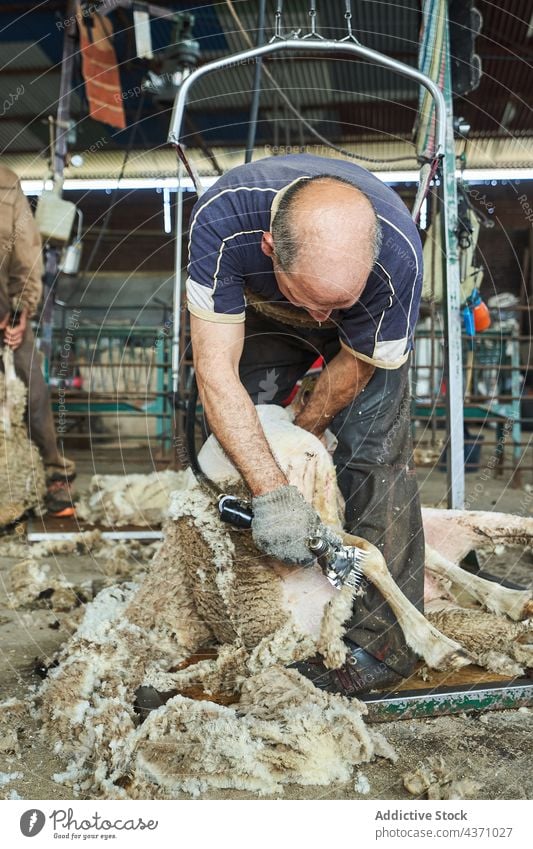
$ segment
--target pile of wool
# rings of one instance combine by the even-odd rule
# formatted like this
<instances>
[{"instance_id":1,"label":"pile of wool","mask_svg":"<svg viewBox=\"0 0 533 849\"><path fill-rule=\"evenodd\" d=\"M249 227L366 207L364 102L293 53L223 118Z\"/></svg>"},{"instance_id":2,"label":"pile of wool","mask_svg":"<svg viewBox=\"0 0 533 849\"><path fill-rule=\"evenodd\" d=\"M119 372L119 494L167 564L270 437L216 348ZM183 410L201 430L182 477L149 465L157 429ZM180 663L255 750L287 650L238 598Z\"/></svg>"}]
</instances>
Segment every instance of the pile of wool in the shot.
<instances>
[{"instance_id":1,"label":"pile of wool","mask_svg":"<svg viewBox=\"0 0 533 849\"><path fill-rule=\"evenodd\" d=\"M482 785L468 777L458 778L448 768L441 755L427 758L417 766L415 770L404 775L403 780L404 786L408 792L417 797L425 797L430 800L445 800L474 799L478 798Z\"/></svg>"},{"instance_id":2,"label":"pile of wool","mask_svg":"<svg viewBox=\"0 0 533 849\"><path fill-rule=\"evenodd\" d=\"M41 505L45 492L45 480L44 469L40 455L36 447L29 441L25 419L27 389L15 374L12 350L0 347L0 354L3 361L3 370L0 370L0 461L2 485L0 489L0 527L13 523L28 510Z\"/></svg>"},{"instance_id":3,"label":"pile of wool","mask_svg":"<svg viewBox=\"0 0 533 849\"><path fill-rule=\"evenodd\" d=\"M104 538L99 530L80 532L65 540L45 540L32 544L22 542L20 538L4 541L0 545L3 556L22 558L7 571L7 605L12 608L45 606L59 612L66 612L84 603L104 587L120 581L137 579L145 573L149 563L161 545L160 541L146 543L136 540L115 541ZM96 579L83 582L80 586L76 586L65 578L61 563L56 556L66 554L89 555L100 572L100 576ZM53 561L43 563L44 558Z\"/></svg>"},{"instance_id":4,"label":"pile of wool","mask_svg":"<svg viewBox=\"0 0 533 849\"><path fill-rule=\"evenodd\" d=\"M163 543L142 583L104 589L86 608L81 626L59 654L59 665L51 670L39 694L43 731L68 763L65 773L57 777L80 791L118 798L168 798L182 792L196 794L212 788L238 788L266 794L281 792L282 785L294 782L322 785L352 778L356 766L378 756L395 757L382 735L364 724L365 706L360 702L321 692L287 664L315 653L319 645L330 640L336 649L348 605L343 593L332 592L311 617L313 624L293 618L278 573L255 549L249 535L221 525L213 499L196 485L174 494ZM152 686L173 696L141 723L134 707L138 687ZM311 590L309 601L313 607L315 593ZM319 572L315 580L327 582Z\"/></svg>"},{"instance_id":5,"label":"pile of wool","mask_svg":"<svg viewBox=\"0 0 533 849\"><path fill-rule=\"evenodd\" d=\"M3 556L24 559L30 557L35 560L61 555L72 554L80 556L87 555L101 565L110 562L109 570L104 566L105 573L114 574L113 560L117 565L117 572L121 574L120 561L132 560L139 565L144 565L150 561L161 545L161 541L148 542L144 540L129 539L117 540L106 538L99 529L71 534L68 539L45 539L35 543L30 543L18 533L3 538L0 542L0 549ZM126 573L131 577L131 567Z\"/></svg>"},{"instance_id":6,"label":"pile of wool","mask_svg":"<svg viewBox=\"0 0 533 849\"><path fill-rule=\"evenodd\" d=\"M152 597L156 608L146 606L148 592L131 585L105 589L87 608L82 624L59 658L59 666L51 671L40 692L41 714L47 739L53 741L55 752L67 760L67 769L55 779L70 785L78 792L89 792L110 798L170 798L181 792L195 795L212 788L237 788L265 794L282 792L282 785L292 783L324 785L352 778L354 767L378 756L394 759L394 753L381 734L363 724L366 708L361 702L323 693L296 672L271 662L265 652L254 655L235 643L220 650L217 661L203 661L205 686L216 683L212 668L205 671L205 665L218 665L219 685L234 689L233 705L216 704L205 692L200 700L178 693L141 723L133 708L137 687L164 678L186 694L199 671L169 672L209 637L198 621L188 634L190 644L185 647L174 630L175 621L186 631L186 609L179 580L165 561L156 559L153 572L163 573L162 580L152 579ZM153 597L156 582L160 588L159 598ZM257 670L253 675L246 669L248 662Z\"/></svg>"},{"instance_id":7,"label":"pile of wool","mask_svg":"<svg viewBox=\"0 0 533 849\"><path fill-rule=\"evenodd\" d=\"M378 756L395 760L395 753L381 734L366 727L363 720L366 709L362 704L320 691L296 671L276 665L252 676L242 686L238 704L226 706L204 701L192 701L179 695L171 699L164 708L152 713L138 731L135 749L135 795L172 796L178 788L195 795L207 788L233 788L267 794L281 794L284 786L292 783L324 786L353 779L354 768Z\"/></svg>"},{"instance_id":8,"label":"pile of wool","mask_svg":"<svg viewBox=\"0 0 533 849\"><path fill-rule=\"evenodd\" d=\"M171 492L185 488L191 484L191 474L190 470L178 472L167 470L148 474L112 475L96 475L92 477L89 492L81 497L76 506L77 516L79 520L114 527L131 524L138 526L151 526L160 524L164 520Z\"/></svg>"}]
</instances>

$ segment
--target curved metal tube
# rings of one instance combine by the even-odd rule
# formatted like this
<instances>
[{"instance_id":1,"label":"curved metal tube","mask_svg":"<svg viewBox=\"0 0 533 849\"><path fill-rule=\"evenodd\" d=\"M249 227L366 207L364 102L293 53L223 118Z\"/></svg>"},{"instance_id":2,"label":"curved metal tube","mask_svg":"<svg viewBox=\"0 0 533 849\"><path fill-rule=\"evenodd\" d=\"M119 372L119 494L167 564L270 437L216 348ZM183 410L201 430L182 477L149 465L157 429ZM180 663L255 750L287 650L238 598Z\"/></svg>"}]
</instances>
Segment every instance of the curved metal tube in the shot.
<instances>
[{"instance_id":1,"label":"curved metal tube","mask_svg":"<svg viewBox=\"0 0 533 849\"><path fill-rule=\"evenodd\" d=\"M330 40L315 40L288 39L279 40L213 61L202 66L191 73L182 84L175 100L168 139L171 144L180 144L180 135L189 88L203 75L270 54L283 51L292 52L299 51L329 53L347 53L365 58L394 71L417 82L428 90L435 103L437 124L436 131L436 146L435 157L444 156L446 137L446 103L442 92L435 82L417 69L361 45L351 42L341 42Z\"/></svg>"}]
</instances>

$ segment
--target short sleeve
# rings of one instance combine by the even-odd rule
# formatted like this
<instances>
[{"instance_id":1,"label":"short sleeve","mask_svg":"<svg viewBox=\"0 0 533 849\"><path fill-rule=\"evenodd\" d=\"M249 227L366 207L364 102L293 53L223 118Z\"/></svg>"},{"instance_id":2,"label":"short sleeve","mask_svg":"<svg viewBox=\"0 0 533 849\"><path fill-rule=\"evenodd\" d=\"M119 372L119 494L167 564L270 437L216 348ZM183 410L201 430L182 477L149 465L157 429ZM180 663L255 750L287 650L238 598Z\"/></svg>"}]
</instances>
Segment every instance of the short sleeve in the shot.
<instances>
[{"instance_id":1,"label":"short sleeve","mask_svg":"<svg viewBox=\"0 0 533 849\"><path fill-rule=\"evenodd\" d=\"M241 247L230 216L221 199L216 197L205 200L204 195L192 212L190 232L187 295L188 308L192 315L211 321L226 323L242 322L245 318L244 281L242 274Z\"/></svg>"},{"instance_id":2,"label":"short sleeve","mask_svg":"<svg viewBox=\"0 0 533 849\"><path fill-rule=\"evenodd\" d=\"M383 266L377 265L367 283L361 299L343 315L340 325L339 337L342 345L357 357L379 368L396 369L405 363L412 347L412 340L420 296L421 275L410 271L399 279L393 279Z\"/></svg>"}]
</instances>

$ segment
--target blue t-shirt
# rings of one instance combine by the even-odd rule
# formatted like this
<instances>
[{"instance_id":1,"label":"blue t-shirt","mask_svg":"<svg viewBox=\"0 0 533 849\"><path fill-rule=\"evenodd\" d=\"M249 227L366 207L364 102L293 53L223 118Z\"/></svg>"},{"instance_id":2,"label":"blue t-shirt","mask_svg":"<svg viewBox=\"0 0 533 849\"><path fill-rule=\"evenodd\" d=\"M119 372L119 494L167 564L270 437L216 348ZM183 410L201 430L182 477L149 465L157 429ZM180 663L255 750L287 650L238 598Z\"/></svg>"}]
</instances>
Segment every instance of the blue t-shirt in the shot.
<instances>
[{"instance_id":1,"label":"blue t-shirt","mask_svg":"<svg viewBox=\"0 0 533 849\"><path fill-rule=\"evenodd\" d=\"M307 153L269 158L237 167L224 174L195 204L191 215L187 293L189 311L197 317L211 321L230 323L244 321L246 304L245 289L269 302L288 303L277 286L271 259L261 251L262 233L270 231L271 207L278 193L299 178L325 174L341 177L351 182L369 197L377 214L382 232L382 247L360 298L352 307L333 312L341 343L356 356L379 367L396 368L404 363L412 346L413 333L418 314L422 283L422 252L419 234L406 206L394 191L365 169L351 162L319 157Z\"/></svg>"}]
</instances>

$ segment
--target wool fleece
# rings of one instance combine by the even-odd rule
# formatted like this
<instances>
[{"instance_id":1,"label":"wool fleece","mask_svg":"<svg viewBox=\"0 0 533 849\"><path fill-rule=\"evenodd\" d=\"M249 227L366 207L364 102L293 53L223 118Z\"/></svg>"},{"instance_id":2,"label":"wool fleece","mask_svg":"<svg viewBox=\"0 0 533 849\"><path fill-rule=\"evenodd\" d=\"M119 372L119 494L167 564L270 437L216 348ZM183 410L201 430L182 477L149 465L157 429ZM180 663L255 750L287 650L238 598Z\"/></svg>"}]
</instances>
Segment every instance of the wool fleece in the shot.
<instances>
[{"instance_id":1,"label":"wool fleece","mask_svg":"<svg viewBox=\"0 0 533 849\"><path fill-rule=\"evenodd\" d=\"M11 524L21 517L27 510L37 507L41 504L45 493L45 477L43 464L38 450L28 437L25 415L27 391L25 386L15 373L12 351L8 347L0 348L0 357L3 362L3 370L0 369L0 458L2 485L0 489L0 527Z\"/></svg>"},{"instance_id":2,"label":"wool fleece","mask_svg":"<svg viewBox=\"0 0 533 849\"><path fill-rule=\"evenodd\" d=\"M333 662L338 662L343 620L351 607L350 590L328 593L325 606L322 598L318 620L296 622L280 576L255 548L249 535L221 525L213 498L194 483L189 489L173 493L164 541L142 584L127 583L103 590L87 608L81 625L58 657L59 665L50 671L39 696L43 732L66 762L66 771L56 778L82 792L91 792L107 798L171 798L181 792L197 795L211 788L235 788L279 796L287 783L324 785L352 778L355 767L378 756L394 759L394 753L381 733L364 724L365 706L360 702L321 692L296 671L285 666L332 646ZM172 697L141 722L134 708L136 689L148 685ZM327 581L317 568L316 582ZM313 605L313 586L308 591Z\"/></svg>"}]
</instances>

